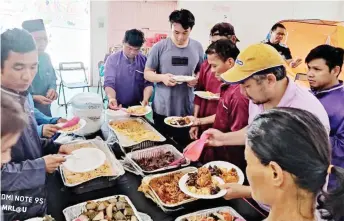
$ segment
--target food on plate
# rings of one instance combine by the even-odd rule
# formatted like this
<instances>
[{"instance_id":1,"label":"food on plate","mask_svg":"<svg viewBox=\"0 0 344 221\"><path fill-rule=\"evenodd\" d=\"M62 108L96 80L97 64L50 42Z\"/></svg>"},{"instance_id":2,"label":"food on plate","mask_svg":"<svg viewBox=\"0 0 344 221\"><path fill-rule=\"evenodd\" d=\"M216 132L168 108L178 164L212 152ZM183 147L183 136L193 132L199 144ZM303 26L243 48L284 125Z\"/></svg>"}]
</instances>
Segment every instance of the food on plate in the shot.
<instances>
[{"instance_id":1,"label":"food on plate","mask_svg":"<svg viewBox=\"0 0 344 221\"><path fill-rule=\"evenodd\" d=\"M135 142L141 142L149 140L152 141L160 141L160 137L159 136L156 132L146 128L143 122L140 122L136 120L130 120L110 122L110 126L116 131L121 134L127 137L131 140Z\"/></svg>"},{"instance_id":2,"label":"food on plate","mask_svg":"<svg viewBox=\"0 0 344 221\"><path fill-rule=\"evenodd\" d=\"M238 218L233 216L228 212L215 212L205 215L197 215L188 217L184 219L181 220L183 221L238 221L242 220Z\"/></svg>"},{"instance_id":3,"label":"food on plate","mask_svg":"<svg viewBox=\"0 0 344 221\"><path fill-rule=\"evenodd\" d=\"M103 165L94 170L87 172L77 173L79 172L74 172L70 171L64 167L62 167L64 177L67 184L71 184L71 185L80 183L85 182L98 177L105 176L113 176L115 175L112 168L110 163L106 161Z\"/></svg>"},{"instance_id":4,"label":"food on plate","mask_svg":"<svg viewBox=\"0 0 344 221\"><path fill-rule=\"evenodd\" d=\"M96 221L136 221L139 219L135 215L133 208L129 204L125 198L118 196L120 197L115 197L108 200L102 201L89 201L86 203L84 211L82 213L78 218L74 219L74 221L89 221L87 220Z\"/></svg>"},{"instance_id":5,"label":"food on plate","mask_svg":"<svg viewBox=\"0 0 344 221\"><path fill-rule=\"evenodd\" d=\"M192 198L188 196L181 191L179 187L179 182L180 178L186 173L178 172L161 177L158 177L153 179L148 183L155 192L163 203L168 204L174 204L187 200Z\"/></svg>"},{"instance_id":6,"label":"food on plate","mask_svg":"<svg viewBox=\"0 0 344 221\"><path fill-rule=\"evenodd\" d=\"M134 107L129 107L127 110L128 113L132 114L143 115L147 112L147 108L144 106L132 106Z\"/></svg>"},{"instance_id":7,"label":"food on plate","mask_svg":"<svg viewBox=\"0 0 344 221\"><path fill-rule=\"evenodd\" d=\"M182 126L188 125L192 122L191 121L189 117L174 117L170 118L167 122L171 125Z\"/></svg>"},{"instance_id":8,"label":"food on plate","mask_svg":"<svg viewBox=\"0 0 344 221\"><path fill-rule=\"evenodd\" d=\"M138 159L133 159L143 170L147 171L151 171L166 167L175 160L175 156L174 155L171 151L166 151L168 152L162 152L153 157L144 158Z\"/></svg>"},{"instance_id":9,"label":"food on plate","mask_svg":"<svg viewBox=\"0 0 344 221\"><path fill-rule=\"evenodd\" d=\"M208 168L212 176L217 176L221 178L226 183L237 183L239 180L239 176L235 168L228 169L226 168L220 168L215 165L213 166L209 166Z\"/></svg>"},{"instance_id":10,"label":"food on plate","mask_svg":"<svg viewBox=\"0 0 344 221\"><path fill-rule=\"evenodd\" d=\"M79 122L78 124L68 127L61 129L60 130L60 131L65 132L69 132L77 130L81 127L81 125Z\"/></svg>"},{"instance_id":11,"label":"food on plate","mask_svg":"<svg viewBox=\"0 0 344 221\"><path fill-rule=\"evenodd\" d=\"M214 179L213 178L209 169L204 167L200 168L199 168L197 172L187 174L189 175L189 176L186 183L187 187L188 190L193 193L203 195L214 195L220 192L221 189L218 186L218 182Z\"/></svg>"}]
</instances>

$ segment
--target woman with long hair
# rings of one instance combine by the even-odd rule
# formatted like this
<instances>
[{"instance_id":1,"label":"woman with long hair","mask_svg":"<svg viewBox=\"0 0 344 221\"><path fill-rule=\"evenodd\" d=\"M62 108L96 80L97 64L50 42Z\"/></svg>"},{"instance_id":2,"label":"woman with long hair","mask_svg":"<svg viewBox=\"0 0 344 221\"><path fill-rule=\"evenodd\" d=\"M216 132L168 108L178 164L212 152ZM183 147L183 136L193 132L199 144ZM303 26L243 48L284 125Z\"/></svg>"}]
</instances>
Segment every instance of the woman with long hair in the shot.
<instances>
[{"instance_id":1,"label":"woman with long hair","mask_svg":"<svg viewBox=\"0 0 344 221\"><path fill-rule=\"evenodd\" d=\"M270 213L266 221L284 221L288 220L299 221L340 220L344 215L344 168L331 165L331 150L328 136L324 127L317 117L307 111L291 108L275 108L267 111L257 116L248 128L245 152L245 157L247 162L247 166L246 170L249 183L252 190L252 197L257 201L271 207ZM326 191L327 182L329 174L335 175L337 187L330 191Z\"/></svg>"}]
</instances>

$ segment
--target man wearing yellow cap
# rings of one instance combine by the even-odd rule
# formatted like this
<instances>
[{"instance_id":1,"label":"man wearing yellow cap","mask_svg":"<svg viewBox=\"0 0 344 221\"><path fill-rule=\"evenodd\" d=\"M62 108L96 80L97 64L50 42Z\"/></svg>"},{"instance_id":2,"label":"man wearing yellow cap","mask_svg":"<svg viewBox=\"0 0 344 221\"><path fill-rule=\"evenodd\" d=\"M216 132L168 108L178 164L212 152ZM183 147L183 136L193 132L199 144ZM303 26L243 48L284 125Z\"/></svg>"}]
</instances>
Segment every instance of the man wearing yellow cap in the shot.
<instances>
[{"instance_id":1,"label":"man wearing yellow cap","mask_svg":"<svg viewBox=\"0 0 344 221\"><path fill-rule=\"evenodd\" d=\"M249 106L249 125L256 116L265 110L277 107L290 107L302 109L309 111L318 117L328 131L330 130L328 115L320 102L307 90L295 84L287 75L287 64L277 51L272 46L262 43L258 43L250 46L240 53L233 68L221 75L222 79L229 83L241 83L241 92L250 99ZM215 129L210 129L204 132L209 135L207 146L222 146L245 145L245 140L246 128L235 132L223 133ZM225 198L228 199L243 197L250 197L250 186L232 185L226 187L230 188Z\"/></svg>"}]
</instances>

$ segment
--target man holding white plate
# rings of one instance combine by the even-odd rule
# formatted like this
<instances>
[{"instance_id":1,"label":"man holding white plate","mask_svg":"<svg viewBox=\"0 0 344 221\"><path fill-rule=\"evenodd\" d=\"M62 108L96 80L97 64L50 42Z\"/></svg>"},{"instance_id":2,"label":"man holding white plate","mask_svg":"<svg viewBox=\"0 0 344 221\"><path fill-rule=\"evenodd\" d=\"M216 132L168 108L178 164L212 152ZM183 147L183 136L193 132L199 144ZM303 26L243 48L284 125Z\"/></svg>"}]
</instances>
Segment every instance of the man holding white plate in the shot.
<instances>
[{"instance_id":1,"label":"man holding white plate","mask_svg":"<svg viewBox=\"0 0 344 221\"><path fill-rule=\"evenodd\" d=\"M232 132L237 131L248 125L248 99L240 93L240 84L222 84L221 89L221 96L216 109L216 114L201 118L195 118L193 126L210 125L214 128L224 132ZM208 61L211 66L211 70L220 81L220 75L233 67L235 63L235 60L240 52L234 43L230 40L221 39L211 44L206 51ZM199 160L203 163L207 163L211 161L226 161L234 164L244 171L246 166L246 163L244 157L244 146L242 145L234 146L229 149L226 145L217 148L205 147ZM193 138L197 139L199 138L195 137Z\"/></svg>"},{"instance_id":2,"label":"man holding white plate","mask_svg":"<svg viewBox=\"0 0 344 221\"><path fill-rule=\"evenodd\" d=\"M192 115L193 111L193 102L194 98L193 89L197 82L197 78L190 78L197 74L203 61L203 50L202 46L199 42L189 38L189 36L195 23L195 19L192 13L187 10L183 9L174 11L169 15L169 20L171 24L172 32L172 36L159 42L153 46L147 59L144 76L146 80L157 83L153 107L154 113L153 117L156 128L163 133L173 137L178 143L185 144L189 143L188 128L176 129L164 124L164 118L171 116L183 116ZM182 75L188 76L190 81L176 83L180 77L174 78Z\"/></svg>"}]
</instances>

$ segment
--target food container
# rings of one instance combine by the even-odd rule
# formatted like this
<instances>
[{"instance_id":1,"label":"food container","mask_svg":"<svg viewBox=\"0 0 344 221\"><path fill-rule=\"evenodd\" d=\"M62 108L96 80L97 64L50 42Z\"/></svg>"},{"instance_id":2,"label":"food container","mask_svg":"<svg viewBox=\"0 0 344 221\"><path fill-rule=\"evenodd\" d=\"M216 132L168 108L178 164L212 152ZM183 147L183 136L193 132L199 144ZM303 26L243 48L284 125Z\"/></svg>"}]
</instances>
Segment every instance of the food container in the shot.
<instances>
[{"instance_id":1,"label":"food container","mask_svg":"<svg viewBox=\"0 0 344 221\"><path fill-rule=\"evenodd\" d=\"M160 134L157 130L146 121L142 118L120 118L122 119L111 120L108 125L111 131L113 131L117 138L120 146L124 148L128 148L133 147L141 143L143 143L147 141L152 142L163 142L167 139L165 137ZM114 129L109 125L113 122L121 122L126 121L129 120L134 120L138 122L143 124L144 128L153 132L160 138L157 140L156 141L147 139L147 140L141 142L137 142L124 135L120 132L115 129Z\"/></svg>"},{"instance_id":2,"label":"food container","mask_svg":"<svg viewBox=\"0 0 344 221\"><path fill-rule=\"evenodd\" d=\"M174 221L188 221L188 218L191 218L197 216L207 216L211 214L212 213L225 212L229 212L231 215L241 219L240 221L245 221L245 219L243 219L243 217L232 208L230 207L218 207L216 208L203 210L185 215L179 217ZM193 221L194 221L193 219L189 219ZM195 220L196 221L196 218Z\"/></svg>"},{"instance_id":3,"label":"food container","mask_svg":"<svg viewBox=\"0 0 344 221\"><path fill-rule=\"evenodd\" d=\"M130 116L131 115L126 112L122 110L116 110L118 111L108 109L106 110L105 111L105 118L106 122L110 122L108 121L113 120L121 118L125 118L130 117Z\"/></svg>"},{"instance_id":4,"label":"food container","mask_svg":"<svg viewBox=\"0 0 344 221\"><path fill-rule=\"evenodd\" d=\"M125 172L120 162L119 162L111 151L105 143L101 138L97 137L96 139L84 141L80 141L69 143L70 144L77 145L95 147L93 148L98 148L104 152L105 153L107 162L109 162L113 171L113 176L108 176L106 177L117 178L125 173ZM100 176L93 178L77 183L71 184L66 182L65 176L63 170L63 166L62 164L59 168L59 169L64 185L68 187L72 187L77 186L88 181L101 177L105 177L104 176Z\"/></svg>"},{"instance_id":5,"label":"food container","mask_svg":"<svg viewBox=\"0 0 344 221\"><path fill-rule=\"evenodd\" d=\"M77 116L85 120L87 124L86 125L83 129L78 132L77 135L85 136L96 132L100 129L103 122L102 116L103 108L103 102L101 97L99 94L88 92L84 92L76 95L72 98L70 102L72 107L72 112L74 116Z\"/></svg>"},{"instance_id":6,"label":"food container","mask_svg":"<svg viewBox=\"0 0 344 221\"><path fill-rule=\"evenodd\" d=\"M126 156L136 168L140 168L142 172L147 173L154 173L163 171L179 167L180 165L171 166L168 166L164 167L154 170L151 171L145 170L138 164L133 160L138 160L144 158L158 157L160 155L169 151L174 155L176 161L177 160L183 158L183 154L178 151L174 146L167 144L159 146L158 146L136 151L126 154ZM186 159L184 164L180 166L187 166L190 164L190 160Z\"/></svg>"},{"instance_id":7,"label":"food container","mask_svg":"<svg viewBox=\"0 0 344 221\"><path fill-rule=\"evenodd\" d=\"M68 207L62 211L66 219L66 221L72 221L77 218L85 211L86 211L86 206L87 202L82 202L84 203L80 203L73 206ZM143 221L143 220L129 198L127 196L123 195L116 195L114 196L106 197L94 200L91 201L99 202L113 199L119 197L124 197L132 210L133 210L134 214L139 221Z\"/></svg>"},{"instance_id":8,"label":"food container","mask_svg":"<svg viewBox=\"0 0 344 221\"><path fill-rule=\"evenodd\" d=\"M162 201L159 196L152 187L151 185L151 181L155 179L161 178L163 177L172 175L180 172L184 174L197 171L197 168L193 167L187 167L182 169L171 172L160 174L153 175L147 176L143 178L142 183L140 188L144 189L147 185L148 188L147 191L143 190L143 192L148 193L148 198L150 198L154 201L159 205L164 207L169 208L177 207L182 205L196 200L197 199L192 198L184 200L180 202L173 204L167 204Z\"/></svg>"}]
</instances>

